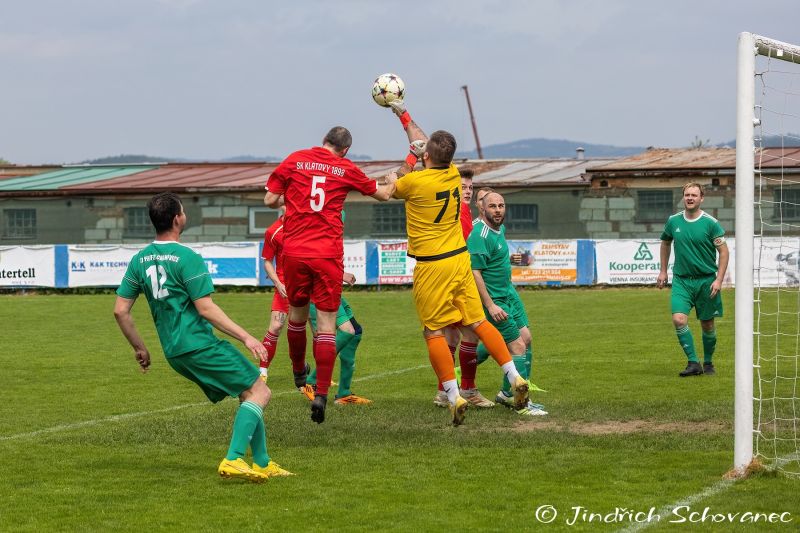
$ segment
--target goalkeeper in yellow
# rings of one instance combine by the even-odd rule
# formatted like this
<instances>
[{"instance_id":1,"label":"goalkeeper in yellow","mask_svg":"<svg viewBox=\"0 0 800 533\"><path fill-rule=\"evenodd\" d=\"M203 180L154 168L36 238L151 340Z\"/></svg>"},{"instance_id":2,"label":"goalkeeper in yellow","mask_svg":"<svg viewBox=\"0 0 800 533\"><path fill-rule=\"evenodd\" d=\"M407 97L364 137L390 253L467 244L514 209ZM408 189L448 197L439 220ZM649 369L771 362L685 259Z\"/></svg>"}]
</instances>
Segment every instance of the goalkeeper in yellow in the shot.
<instances>
[{"instance_id":1,"label":"goalkeeper in yellow","mask_svg":"<svg viewBox=\"0 0 800 533\"><path fill-rule=\"evenodd\" d=\"M481 301L471 268L470 258L460 225L461 193L461 178L452 161L457 146L452 134L442 130L436 131L428 138L411 119L402 100L394 100L390 105L400 119L411 143L411 152L405 162L396 173L391 173L387 178L390 182L396 180L394 197L405 200L408 241L408 255L416 260L413 280L413 296L418 316L422 324L431 364L448 397L453 425L459 425L463 422L468 403L460 394L456 378L454 362L443 331L449 325L458 325L466 339L479 337L500 366L511 384L516 409L521 409L527 405L529 384L517 371L502 336L492 324L485 320ZM419 158L423 162L424 170L412 171Z\"/></svg>"}]
</instances>

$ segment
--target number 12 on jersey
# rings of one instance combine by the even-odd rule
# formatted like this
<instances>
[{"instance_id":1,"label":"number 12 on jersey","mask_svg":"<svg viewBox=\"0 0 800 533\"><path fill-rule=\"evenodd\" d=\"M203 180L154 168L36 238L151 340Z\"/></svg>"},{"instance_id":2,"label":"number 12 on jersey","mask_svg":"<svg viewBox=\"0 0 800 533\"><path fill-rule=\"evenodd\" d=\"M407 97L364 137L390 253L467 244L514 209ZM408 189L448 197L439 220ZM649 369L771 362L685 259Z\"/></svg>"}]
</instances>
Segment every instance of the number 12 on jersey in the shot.
<instances>
[{"instance_id":1,"label":"number 12 on jersey","mask_svg":"<svg viewBox=\"0 0 800 533\"><path fill-rule=\"evenodd\" d=\"M444 200L442 207L435 219L433 223L439 223L443 217L448 207L451 195L456 201L456 212L454 220L459 221L461 205L460 197L460 193L458 188L455 188L450 191L446 190L437 192L435 196L436 200Z\"/></svg>"}]
</instances>

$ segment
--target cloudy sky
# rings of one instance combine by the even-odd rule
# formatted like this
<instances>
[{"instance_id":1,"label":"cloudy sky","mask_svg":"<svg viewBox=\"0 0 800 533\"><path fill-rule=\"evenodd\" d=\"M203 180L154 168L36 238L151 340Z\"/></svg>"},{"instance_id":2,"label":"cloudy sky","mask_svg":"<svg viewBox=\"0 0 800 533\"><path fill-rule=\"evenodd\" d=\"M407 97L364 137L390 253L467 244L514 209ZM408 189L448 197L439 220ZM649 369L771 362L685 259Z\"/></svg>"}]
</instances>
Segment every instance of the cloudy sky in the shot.
<instances>
[{"instance_id":1,"label":"cloudy sky","mask_svg":"<svg viewBox=\"0 0 800 533\"><path fill-rule=\"evenodd\" d=\"M354 133L353 152L377 158L401 158L406 151L404 135L393 115L370 101L371 83L380 72L395 72L405 80L409 110L424 130L447 129L456 134L462 150L475 148L461 85L468 85L483 146L535 137L620 145L686 147L696 137L722 143L735 137L736 44L738 32L747 31L800 44L800 3L796 0L745 2L722 0L433 0L418 3L357 0L318 1L220 0L30 0L5 2L0 19L1 117L0 157L22 164L61 163L126 153L192 158L220 158L245 154L282 157L294 150L317 144L330 126L344 124Z\"/></svg>"}]
</instances>

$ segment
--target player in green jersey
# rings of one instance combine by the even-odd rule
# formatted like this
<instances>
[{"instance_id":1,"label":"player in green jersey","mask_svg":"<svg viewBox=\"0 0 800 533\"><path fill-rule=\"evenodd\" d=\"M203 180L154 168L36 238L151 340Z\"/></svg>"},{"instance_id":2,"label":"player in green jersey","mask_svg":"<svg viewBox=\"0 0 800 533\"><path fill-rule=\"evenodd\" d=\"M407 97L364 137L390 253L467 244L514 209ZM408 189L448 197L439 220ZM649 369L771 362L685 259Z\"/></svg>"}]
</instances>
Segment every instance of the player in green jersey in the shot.
<instances>
[{"instance_id":1,"label":"player in green jersey","mask_svg":"<svg viewBox=\"0 0 800 533\"><path fill-rule=\"evenodd\" d=\"M660 258L661 264L657 282L658 288L664 288L668 279L668 264L672 245L675 251L671 297L672 319L679 342L688 360L687 367L679 373L680 377L715 374L713 356L716 346L715 318L724 316L720 291L729 260L729 253L724 235L724 230L717 220L700 209L704 198L704 186L691 182L683 186L683 199L685 210L670 217L667 222L661 236ZM688 316L693 306L701 323L704 364L700 367L691 331L688 325Z\"/></svg>"},{"instance_id":2,"label":"player in green jersey","mask_svg":"<svg viewBox=\"0 0 800 533\"><path fill-rule=\"evenodd\" d=\"M489 192L481 197L481 217L475 224L467 242L471 258L472 269L484 309L485 316L500 332L506 343L518 372L527 381L530 377L532 359L531 338L527 314L511 280L511 266L508 246L505 236L504 218L506 209L503 197L495 192ZM494 401L508 407L513 407L513 399L508 382L504 380L503 388L497 395ZM531 416L548 415L542 406L529 401L527 405L516 411L520 414ZM478 352L478 362L484 362L488 357L488 353L482 344Z\"/></svg>"},{"instance_id":3,"label":"player in green jersey","mask_svg":"<svg viewBox=\"0 0 800 533\"><path fill-rule=\"evenodd\" d=\"M228 396L238 397L241 403L235 416L229 450L217 469L223 478L240 478L259 483L270 477L292 475L269 458L262 412L271 398L271 391L259 377L259 370L230 343L214 336L212 326L242 342L255 357L265 361L268 353L261 343L229 318L211 299L214 288L205 262L199 254L178 242L188 219L177 194L167 192L155 195L148 203L149 216L156 230L156 240L133 256L118 290L114 314L120 328L134 350L136 360L145 373L151 364L150 354L133 321L131 310L139 294L145 294L166 359L174 370L199 386L214 404ZM249 446L254 459L251 467L243 458Z\"/></svg>"}]
</instances>

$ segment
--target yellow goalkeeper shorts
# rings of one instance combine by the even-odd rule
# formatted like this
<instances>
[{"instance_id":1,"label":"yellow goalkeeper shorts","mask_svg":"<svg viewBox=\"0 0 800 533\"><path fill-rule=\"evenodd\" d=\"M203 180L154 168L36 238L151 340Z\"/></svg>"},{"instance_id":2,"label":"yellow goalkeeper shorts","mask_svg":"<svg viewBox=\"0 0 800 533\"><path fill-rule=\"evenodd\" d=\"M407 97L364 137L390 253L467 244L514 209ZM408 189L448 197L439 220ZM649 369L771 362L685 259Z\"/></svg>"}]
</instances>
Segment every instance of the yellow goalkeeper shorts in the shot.
<instances>
[{"instance_id":1,"label":"yellow goalkeeper shorts","mask_svg":"<svg viewBox=\"0 0 800 533\"><path fill-rule=\"evenodd\" d=\"M423 326L430 330L439 330L451 324L460 323L468 325L484 319L483 309L471 269L470 256L466 251L455 256L433 261L418 261L415 266L414 275L413 295L418 316Z\"/></svg>"}]
</instances>

